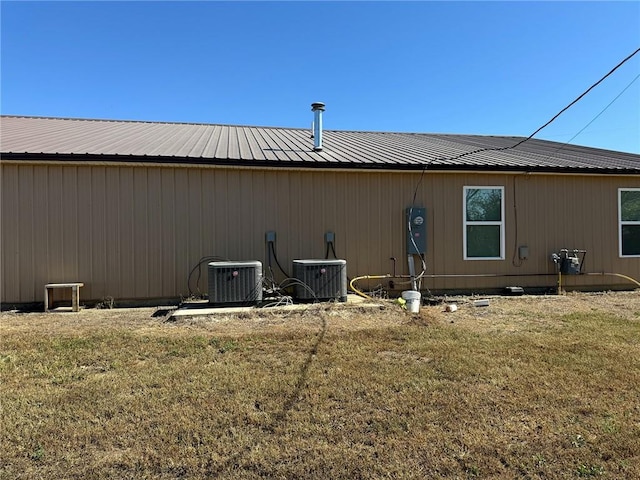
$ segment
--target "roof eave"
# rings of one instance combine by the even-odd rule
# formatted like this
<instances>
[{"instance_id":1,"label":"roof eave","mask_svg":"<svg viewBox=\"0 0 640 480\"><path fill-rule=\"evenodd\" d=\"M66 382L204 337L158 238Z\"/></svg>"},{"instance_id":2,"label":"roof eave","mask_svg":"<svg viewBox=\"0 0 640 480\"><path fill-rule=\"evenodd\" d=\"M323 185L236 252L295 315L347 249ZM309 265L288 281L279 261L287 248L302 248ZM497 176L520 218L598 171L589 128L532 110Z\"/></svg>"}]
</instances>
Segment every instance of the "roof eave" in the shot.
<instances>
[{"instance_id":1,"label":"roof eave","mask_svg":"<svg viewBox=\"0 0 640 480\"><path fill-rule=\"evenodd\" d=\"M128 164L126 163L166 164L190 166L258 167L283 169L288 168L358 170L374 171L379 170L411 171L416 172L428 171L451 172L459 171L484 173L491 172L516 173L592 174L597 175L609 174L624 175L640 175L640 168L572 167L497 165L488 164L478 165L452 164L451 165L414 163L409 164L389 163L344 163L323 159L321 153L317 162L299 161L250 160L196 157L129 155L105 154L34 153L27 153L9 152L1 154L3 162L75 162Z\"/></svg>"}]
</instances>

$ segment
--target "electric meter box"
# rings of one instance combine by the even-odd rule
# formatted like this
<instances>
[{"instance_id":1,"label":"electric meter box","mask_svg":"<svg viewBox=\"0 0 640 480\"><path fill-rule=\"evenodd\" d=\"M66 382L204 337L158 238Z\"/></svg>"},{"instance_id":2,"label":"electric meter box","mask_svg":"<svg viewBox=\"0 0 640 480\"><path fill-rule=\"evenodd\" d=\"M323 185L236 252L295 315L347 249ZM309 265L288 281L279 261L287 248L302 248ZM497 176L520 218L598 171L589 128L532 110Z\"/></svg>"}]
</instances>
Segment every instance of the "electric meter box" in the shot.
<instances>
[{"instance_id":1,"label":"electric meter box","mask_svg":"<svg viewBox=\"0 0 640 480\"><path fill-rule=\"evenodd\" d=\"M427 247L427 237L426 239L427 226L426 209L422 207L407 207L405 213L405 224L407 243L407 254L425 254Z\"/></svg>"}]
</instances>

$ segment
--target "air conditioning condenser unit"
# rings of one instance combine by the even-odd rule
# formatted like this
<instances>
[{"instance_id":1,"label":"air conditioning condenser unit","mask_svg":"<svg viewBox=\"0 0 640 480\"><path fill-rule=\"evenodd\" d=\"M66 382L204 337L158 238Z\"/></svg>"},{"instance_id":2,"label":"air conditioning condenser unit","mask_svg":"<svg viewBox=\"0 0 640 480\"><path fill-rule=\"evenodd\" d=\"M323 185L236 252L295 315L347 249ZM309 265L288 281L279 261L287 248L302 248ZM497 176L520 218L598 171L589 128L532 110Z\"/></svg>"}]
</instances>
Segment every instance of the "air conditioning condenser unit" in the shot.
<instances>
[{"instance_id":1,"label":"air conditioning condenser unit","mask_svg":"<svg viewBox=\"0 0 640 480\"><path fill-rule=\"evenodd\" d=\"M258 261L217 261L208 264L208 281L209 303L218 306L250 306L255 305L262 300L262 263Z\"/></svg>"},{"instance_id":2,"label":"air conditioning condenser unit","mask_svg":"<svg viewBox=\"0 0 640 480\"><path fill-rule=\"evenodd\" d=\"M341 259L307 259L305 260L293 260L293 276L297 281L294 287L294 296L300 300L335 300L343 302L347 302L347 282L346 261Z\"/></svg>"}]
</instances>

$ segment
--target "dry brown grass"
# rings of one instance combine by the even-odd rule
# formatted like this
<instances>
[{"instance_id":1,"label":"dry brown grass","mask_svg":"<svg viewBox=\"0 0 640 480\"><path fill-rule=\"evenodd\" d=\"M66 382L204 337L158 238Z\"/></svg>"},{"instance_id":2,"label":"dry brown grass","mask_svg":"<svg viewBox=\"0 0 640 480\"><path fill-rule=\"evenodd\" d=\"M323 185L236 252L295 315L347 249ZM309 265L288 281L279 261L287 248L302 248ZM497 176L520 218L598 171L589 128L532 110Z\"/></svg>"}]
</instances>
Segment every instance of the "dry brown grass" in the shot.
<instances>
[{"instance_id":1,"label":"dry brown grass","mask_svg":"<svg viewBox=\"0 0 640 480\"><path fill-rule=\"evenodd\" d=\"M316 305L303 312L276 313L266 312L168 321L151 309L115 310L85 310L77 314L1 314L0 372L2 407L0 479L62 478L386 478L640 478L640 296L639 292L516 298L495 297L487 308L474 308L467 297L458 299L459 311L447 314L441 306L423 307L420 314L409 314L390 304L374 308Z\"/></svg>"}]
</instances>

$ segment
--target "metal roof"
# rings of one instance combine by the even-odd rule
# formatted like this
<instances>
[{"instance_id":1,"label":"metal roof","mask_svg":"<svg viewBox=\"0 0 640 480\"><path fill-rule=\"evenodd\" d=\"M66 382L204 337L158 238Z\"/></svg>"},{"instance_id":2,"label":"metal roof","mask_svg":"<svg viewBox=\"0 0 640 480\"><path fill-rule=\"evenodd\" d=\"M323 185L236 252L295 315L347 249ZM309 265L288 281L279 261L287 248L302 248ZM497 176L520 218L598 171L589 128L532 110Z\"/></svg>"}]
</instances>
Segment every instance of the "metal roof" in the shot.
<instances>
[{"instance_id":1,"label":"metal roof","mask_svg":"<svg viewBox=\"0 0 640 480\"><path fill-rule=\"evenodd\" d=\"M250 166L420 170L427 165L430 170L535 171L609 173L640 173L640 155L531 139L512 149L524 137L323 130L323 151L315 152L309 129L202 124L55 118L16 116L1 116L0 150L4 159L24 160L31 159L51 160L168 162L172 163Z\"/></svg>"}]
</instances>

